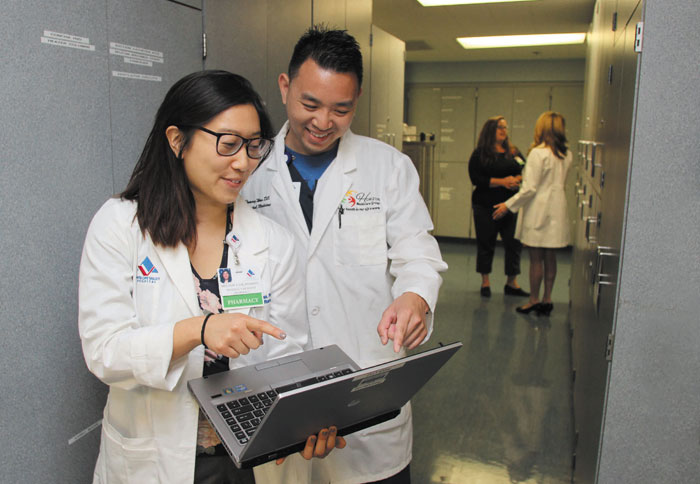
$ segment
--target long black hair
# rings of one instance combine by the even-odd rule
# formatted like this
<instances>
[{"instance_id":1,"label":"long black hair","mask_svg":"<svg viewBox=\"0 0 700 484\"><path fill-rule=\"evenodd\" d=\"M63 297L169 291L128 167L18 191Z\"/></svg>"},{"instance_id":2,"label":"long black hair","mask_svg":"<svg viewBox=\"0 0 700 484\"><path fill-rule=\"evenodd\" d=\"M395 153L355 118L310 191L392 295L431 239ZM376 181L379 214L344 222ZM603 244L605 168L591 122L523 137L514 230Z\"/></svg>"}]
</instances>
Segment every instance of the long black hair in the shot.
<instances>
[{"instance_id":1,"label":"long black hair","mask_svg":"<svg viewBox=\"0 0 700 484\"><path fill-rule=\"evenodd\" d=\"M123 199L137 201L136 217L143 233L148 233L155 244L173 248L181 242L189 246L196 240L195 201L189 185L181 155L190 142L196 126L201 126L228 108L239 105L252 105L258 112L262 138L273 138L274 134L271 122L261 99L248 80L236 74L219 70L206 70L189 74L178 81L170 88L157 112L152 129L126 188L119 196ZM165 135L169 126L177 126L184 136L178 156L174 154Z\"/></svg>"}]
</instances>

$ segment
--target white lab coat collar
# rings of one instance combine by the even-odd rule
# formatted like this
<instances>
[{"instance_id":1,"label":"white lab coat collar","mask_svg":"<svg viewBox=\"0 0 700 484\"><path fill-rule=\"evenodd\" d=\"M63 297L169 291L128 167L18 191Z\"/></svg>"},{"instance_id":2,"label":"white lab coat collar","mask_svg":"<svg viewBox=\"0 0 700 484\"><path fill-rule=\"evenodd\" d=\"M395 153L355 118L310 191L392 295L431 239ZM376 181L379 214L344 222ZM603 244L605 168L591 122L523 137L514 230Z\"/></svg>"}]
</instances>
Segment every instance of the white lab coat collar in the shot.
<instances>
[{"instance_id":1,"label":"white lab coat collar","mask_svg":"<svg viewBox=\"0 0 700 484\"><path fill-rule=\"evenodd\" d=\"M286 164L285 147L285 139L289 123L287 121L276 136L274 142L273 151L261 168L272 172L276 172L277 176L270 176L272 188L279 196L281 200L298 200L298 194L294 193L293 183ZM288 207L293 213L293 220L297 226L296 229L300 234L308 234L308 229L299 203L293 203Z\"/></svg>"},{"instance_id":2,"label":"white lab coat collar","mask_svg":"<svg viewBox=\"0 0 700 484\"><path fill-rule=\"evenodd\" d=\"M253 209L248 205L243 197L239 196L234 205L234 211L232 231L241 241L241 245L239 250L239 254L247 254L256 256L264 252L268 249L270 241L267 234L263 229L259 217L255 215ZM229 262L233 254L229 250Z\"/></svg>"},{"instance_id":3,"label":"white lab coat collar","mask_svg":"<svg viewBox=\"0 0 700 484\"><path fill-rule=\"evenodd\" d=\"M351 142L354 135L349 129L340 140L337 156L319 180L314 198L313 230L309 237L307 257L311 257L328 225L335 217L338 208L346 193L352 186L353 178L350 174L356 170L357 166L356 143ZM298 200L298 196L293 191L291 177L286 166L285 147L285 139L289 129L289 122L287 121L276 136L273 153L265 169L277 172L279 176L271 176L273 189L285 200ZM295 203L293 210L295 214L295 222L302 233L308 234L305 220L299 203Z\"/></svg>"}]
</instances>

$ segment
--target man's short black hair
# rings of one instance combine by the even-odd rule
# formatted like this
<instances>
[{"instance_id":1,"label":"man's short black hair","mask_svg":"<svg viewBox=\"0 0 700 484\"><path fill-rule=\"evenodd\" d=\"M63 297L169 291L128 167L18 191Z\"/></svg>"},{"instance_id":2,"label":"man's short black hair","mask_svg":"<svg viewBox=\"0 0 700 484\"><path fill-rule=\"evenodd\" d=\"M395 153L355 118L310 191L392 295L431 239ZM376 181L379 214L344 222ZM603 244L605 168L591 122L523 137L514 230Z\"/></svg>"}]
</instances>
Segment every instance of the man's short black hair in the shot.
<instances>
[{"instance_id":1,"label":"man's short black hair","mask_svg":"<svg viewBox=\"0 0 700 484\"><path fill-rule=\"evenodd\" d=\"M308 59L315 61L321 68L341 73L352 73L356 75L358 82L358 88L362 86L363 72L362 56L359 45L355 38L344 30L331 30L321 24L312 27L300 38L295 47L288 68L288 75L291 80L296 76L301 65Z\"/></svg>"}]
</instances>

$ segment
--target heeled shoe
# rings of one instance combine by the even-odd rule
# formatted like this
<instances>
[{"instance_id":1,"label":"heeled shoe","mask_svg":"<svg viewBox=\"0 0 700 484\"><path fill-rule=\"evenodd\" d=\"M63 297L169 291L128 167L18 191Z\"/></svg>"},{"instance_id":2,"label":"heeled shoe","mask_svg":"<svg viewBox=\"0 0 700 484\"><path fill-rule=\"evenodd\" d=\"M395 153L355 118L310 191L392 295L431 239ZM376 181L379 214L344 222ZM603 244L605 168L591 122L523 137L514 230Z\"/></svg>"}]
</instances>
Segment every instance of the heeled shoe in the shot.
<instances>
[{"instance_id":1,"label":"heeled shoe","mask_svg":"<svg viewBox=\"0 0 700 484\"><path fill-rule=\"evenodd\" d=\"M524 306L526 305L520 306L515 308L517 313L528 314L533 311L535 311L539 314L541 303L535 303L530 306L526 307Z\"/></svg>"},{"instance_id":2,"label":"heeled shoe","mask_svg":"<svg viewBox=\"0 0 700 484\"><path fill-rule=\"evenodd\" d=\"M504 294L509 295L516 296L529 297L530 293L526 292L521 288L516 288L506 284L504 287Z\"/></svg>"},{"instance_id":3,"label":"heeled shoe","mask_svg":"<svg viewBox=\"0 0 700 484\"><path fill-rule=\"evenodd\" d=\"M480 288L480 295L483 297L491 298L491 293L490 286L485 286Z\"/></svg>"},{"instance_id":4,"label":"heeled shoe","mask_svg":"<svg viewBox=\"0 0 700 484\"><path fill-rule=\"evenodd\" d=\"M537 311L538 316L549 316L551 312L553 309L553 304L551 303L539 303L539 307Z\"/></svg>"}]
</instances>

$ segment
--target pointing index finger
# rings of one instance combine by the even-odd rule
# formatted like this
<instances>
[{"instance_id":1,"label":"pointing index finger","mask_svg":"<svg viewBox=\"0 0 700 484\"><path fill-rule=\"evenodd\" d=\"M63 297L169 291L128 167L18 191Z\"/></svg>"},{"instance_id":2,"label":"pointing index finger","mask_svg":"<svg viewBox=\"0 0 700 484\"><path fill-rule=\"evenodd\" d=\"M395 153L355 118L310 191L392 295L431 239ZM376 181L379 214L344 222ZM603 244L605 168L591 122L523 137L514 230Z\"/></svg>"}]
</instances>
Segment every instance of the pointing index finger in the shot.
<instances>
[{"instance_id":1,"label":"pointing index finger","mask_svg":"<svg viewBox=\"0 0 700 484\"><path fill-rule=\"evenodd\" d=\"M250 318L246 325L248 330L256 334L262 336L262 332L273 337L280 340L284 340L287 336L285 332L281 329L265 321L256 319L254 318Z\"/></svg>"}]
</instances>

